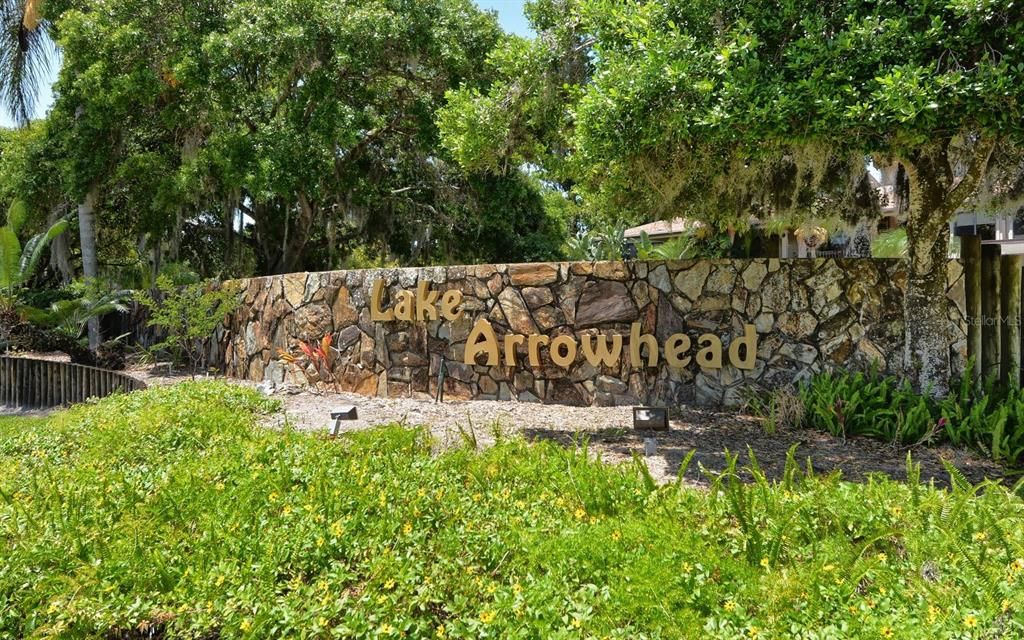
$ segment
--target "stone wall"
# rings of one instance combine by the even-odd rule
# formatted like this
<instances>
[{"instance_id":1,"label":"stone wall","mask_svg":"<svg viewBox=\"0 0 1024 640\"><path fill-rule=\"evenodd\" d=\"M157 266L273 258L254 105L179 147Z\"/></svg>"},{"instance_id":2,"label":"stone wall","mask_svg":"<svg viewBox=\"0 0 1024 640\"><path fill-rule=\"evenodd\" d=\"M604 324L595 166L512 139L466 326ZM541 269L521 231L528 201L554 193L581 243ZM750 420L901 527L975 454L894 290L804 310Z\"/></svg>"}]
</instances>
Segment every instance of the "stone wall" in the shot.
<instances>
[{"instance_id":1,"label":"stone wall","mask_svg":"<svg viewBox=\"0 0 1024 640\"><path fill-rule=\"evenodd\" d=\"M443 357L447 366L446 398L506 399L585 405L656 403L737 404L746 386L769 388L789 384L825 367L866 368L874 360L886 371L897 372L903 359L903 296L907 275L898 261L863 259L734 259L693 261L512 264L303 273L239 281L244 302L216 337L216 356L229 376L279 383L307 381L305 376L278 358L279 349L295 351L299 340L318 340L329 333L337 350L332 370L340 388L368 395L433 397ZM543 349L538 367L529 366L522 347L518 367L462 363L467 339L476 319L487 317L500 340L505 333L585 336L598 334L623 336L623 356L617 366L594 366L579 353L569 367L557 366ZM741 370L725 362L723 369L701 368L694 359L684 368L670 368L661 357L656 367L634 367L627 356L631 323L656 336L660 345L672 334L719 334L727 345L731 336L742 336L745 324L754 325L759 340L753 369ZM461 290L464 316L455 322L442 319L423 322L371 321L371 286L383 279L389 305L399 289L412 290L424 279L436 291ZM964 363L966 348L962 267L957 261L949 262L950 350L957 367Z\"/></svg>"}]
</instances>

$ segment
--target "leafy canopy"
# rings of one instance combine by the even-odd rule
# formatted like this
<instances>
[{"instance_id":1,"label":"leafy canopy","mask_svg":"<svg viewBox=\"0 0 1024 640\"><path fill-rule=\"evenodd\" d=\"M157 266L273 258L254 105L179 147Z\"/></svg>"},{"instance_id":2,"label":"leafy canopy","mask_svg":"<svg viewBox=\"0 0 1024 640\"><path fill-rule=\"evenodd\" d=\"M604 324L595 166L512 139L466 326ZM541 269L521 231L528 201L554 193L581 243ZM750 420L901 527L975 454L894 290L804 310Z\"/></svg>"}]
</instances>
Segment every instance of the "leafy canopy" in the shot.
<instances>
[{"instance_id":1,"label":"leafy canopy","mask_svg":"<svg viewBox=\"0 0 1024 640\"><path fill-rule=\"evenodd\" d=\"M495 141L514 142L519 131L528 130L542 111L536 103L557 90L562 95L567 125L559 132L562 151L578 181L597 205L665 216L685 210L743 225L749 212L772 216L795 210L804 215L840 208L852 214L865 210L863 175L866 154L883 163L905 159L910 165L936 145L953 158L968 158L981 139L996 139L1005 151L1022 142L1024 110L1024 9L1012 2L892 2L784 0L769 1L671 0L632 3L603 0L551 1L540 7L561 6L567 18L542 31L536 45L557 53L559 41L569 40L588 52L593 71L574 86L556 88L559 72L550 65L523 74L516 63L505 64L503 78L486 95L460 90L441 119L447 143L468 166L494 165ZM515 147L523 158L537 157L526 144ZM515 78L538 79L526 88Z\"/></svg>"}]
</instances>

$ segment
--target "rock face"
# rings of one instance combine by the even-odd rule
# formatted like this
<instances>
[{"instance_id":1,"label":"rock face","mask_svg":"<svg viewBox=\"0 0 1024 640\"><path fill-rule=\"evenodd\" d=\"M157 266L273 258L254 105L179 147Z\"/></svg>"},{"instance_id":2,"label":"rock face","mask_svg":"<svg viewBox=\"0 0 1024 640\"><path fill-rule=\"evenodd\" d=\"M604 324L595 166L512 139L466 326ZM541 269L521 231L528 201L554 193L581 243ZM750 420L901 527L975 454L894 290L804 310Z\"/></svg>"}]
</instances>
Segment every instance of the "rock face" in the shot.
<instances>
[{"instance_id":1,"label":"rock face","mask_svg":"<svg viewBox=\"0 0 1024 640\"><path fill-rule=\"evenodd\" d=\"M369 270L288 275L240 281L242 305L226 322L213 348L227 375L279 384L306 383L308 377L278 358L278 348L296 352L299 341L317 341L330 334L336 352L333 374L339 388L374 395L433 397L441 368L445 364L445 398L478 398L585 405L706 403L727 404L740 401L744 387L768 388L789 384L829 367L868 368L873 361L886 371L898 374L902 359L904 269L898 261L865 259L737 259L700 261L557 263ZM546 348L540 351L539 367L529 366L527 344L516 347L516 366L485 366L485 357L468 365L462 361L470 331L478 317L490 320L500 344L506 334L573 336L577 342L599 335L622 337L622 358L614 365L589 363L580 351L564 366L555 364ZM413 291L424 280L440 295L452 288L462 293L465 317L458 321L374 322L370 313L371 288L377 280L385 283L384 303L392 306L400 289ZM694 344L704 332L722 336L726 353L731 336L740 336L746 323L755 326L758 343L753 369L737 369L725 358L724 369L701 368L694 358L682 369L665 364L664 340L674 333L686 333ZM957 369L964 367L966 331L962 269L953 261L949 270L950 355ZM659 341L659 361L656 367L634 368L629 358L630 324L636 322Z\"/></svg>"}]
</instances>

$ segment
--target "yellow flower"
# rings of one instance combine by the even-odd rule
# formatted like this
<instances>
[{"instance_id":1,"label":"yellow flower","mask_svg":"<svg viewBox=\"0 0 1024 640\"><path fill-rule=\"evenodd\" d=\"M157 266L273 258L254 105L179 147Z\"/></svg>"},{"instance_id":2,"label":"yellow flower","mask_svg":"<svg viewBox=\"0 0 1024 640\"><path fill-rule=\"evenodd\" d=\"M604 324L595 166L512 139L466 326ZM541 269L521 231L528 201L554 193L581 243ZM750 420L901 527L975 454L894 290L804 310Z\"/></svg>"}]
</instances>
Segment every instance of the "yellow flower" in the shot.
<instances>
[{"instance_id":1,"label":"yellow flower","mask_svg":"<svg viewBox=\"0 0 1024 640\"><path fill-rule=\"evenodd\" d=\"M224 483L222 482L218 482L215 486L218 491L223 491L225 487Z\"/></svg>"},{"instance_id":2,"label":"yellow flower","mask_svg":"<svg viewBox=\"0 0 1024 640\"><path fill-rule=\"evenodd\" d=\"M420 498L424 498L426 495L426 490L422 488L418 490L417 495ZM439 627L443 629L443 624L442 627Z\"/></svg>"},{"instance_id":3,"label":"yellow flower","mask_svg":"<svg viewBox=\"0 0 1024 640\"><path fill-rule=\"evenodd\" d=\"M282 511L283 515L287 516L291 514L293 509L289 506L285 506Z\"/></svg>"},{"instance_id":4,"label":"yellow flower","mask_svg":"<svg viewBox=\"0 0 1024 640\"><path fill-rule=\"evenodd\" d=\"M385 635L389 635L394 632L394 628L389 624L385 623L379 629L379 633Z\"/></svg>"},{"instance_id":5,"label":"yellow flower","mask_svg":"<svg viewBox=\"0 0 1024 640\"><path fill-rule=\"evenodd\" d=\"M1011 603L1009 599L1003 599L1001 603L1001 609L1002 613L1007 613L1011 607Z\"/></svg>"},{"instance_id":6,"label":"yellow flower","mask_svg":"<svg viewBox=\"0 0 1024 640\"><path fill-rule=\"evenodd\" d=\"M978 531L973 536L973 540L976 542L984 542L987 538L987 534L982 531Z\"/></svg>"},{"instance_id":7,"label":"yellow flower","mask_svg":"<svg viewBox=\"0 0 1024 640\"><path fill-rule=\"evenodd\" d=\"M1024 559L1017 558L1010 565L1010 572L1018 572L1024 569Z\"/></svg>"},{"instance_id":8,"label":"yellow flower","mask_svg":"<svg viewBox=\"0 0 1024 640\"><path fill-rule=\"evenodd\" d=\"M747 636L752 639L755 639L759 637L760 632L759 628L755 626L750 626L747 631Z\"/></svg>"},{"instance_id":9,"label":"yellow flower","mask_svg":"<svg viewBox=\"0 0 1024 640\"><path fill-rule=\"evenodd\" d=\"M480 493L477 493L473 494L472 499L474 502L478 502L482 499L482 495Z\"/></svg>"},{"instance_id":10,"label":"yellow flower","mask_svg":"<svg viewBox=\"0 0 1024 640\"><path fill-rule=\"evenodd\" d=\"M617 541L618 541L622 538L620 530L616 530L611 533L612 540Z\"/></svg>"},{"instance_id":11,"label":"yellow flower","mask_svg":"<svg viewBox=\"0 0 1024 640\"><path fill-rule=\"evenodd\" d=\"M271 492L268 497L269 501L272 502L276 502L279 496L277 492Z\"/></svg>"},{"instance_id":12,"label":"yellow flower","mask_svg":"<svg viewBox=\"0 0 1024 640\"><path fill-rule=\"evenodd\" d=\"M522 588L520 584L518 582L514 584L512 588L514 593L518 594L522 592Z\"/></svg>"},{"instance_id":13,"label":"yellow flower","mask_svg":"<svg viewBox=\"0 0 1024 640\"><path fill-rule=\"evenodd\" d=\"M342 521L335 521L331 526L331 532L334 537L341 537L345 533L345 529L341 522Z\"/></svg>"},{"instance_id":14,"label":"yellow flower","mask_svg":"<svg viewBox=\"0 0 1024 640\"><path fill-rule=\"evenodd\" d=\"M887 554L883 553L878 553L875 557L878 561L878 562L882 564L886 564L887 560Z\"/></svg>"},{"instance_id":15,"label":"yellow flower","mask_svg":"<svg viewBox=\"0 0 1024 640\"><path fill-rule=\"evenodd\" d=\"M585 510L581 508L577 508L575 511L575 518L581 520L586 516L586 512Z\"/></svg>"},{"instance_id":16,"label":"yellow flower","mask_svg":"<svg viewBox=\"0 0 1024 640\"><path fill-rule=\"evenodd\" d=\"M829 564L828 564L823 567L823 570L827 572L831 572L835 570L835 565Z\"/></svg>"},{"instance_id":17,"label":"yellow flower","mask_svg":"<svg viewBox=\"0 0 1024 640\"><path fill-rule=\"evenodd\" d=\"M413 530L413 525L408 522L404 524L403 529L404 534L407 535L411 534Z\"/></svg>"},{"instance_id":18,"label":"yellow flower","mask_svg":"<svg viewBox=\"0 0 1024 640\"><path fill-rule=\"evenodd\" d=\"M893 638L893 632L892 627L886 626L881 629L880 633L883 638Z\"/></svg>"},{"instance_id":19,"label":"yellow flower","mask_svg":"<svg viewBox=\"0 0 1024 640\"><path fill-rule=\"evenodd\" d=\"M396 584L394 580L389 580L385 583L384 588L387 590L391 590L395 587L395 583Z\"/></svg>"},{"instance_id":20,"label":"yellow flower","mask_svg":"<svg viewBox=\"0 0 1024 640\"><path fill-rule=\"evenodd\" d=\"M327 626L328 622L328 620L324 617L322 616L318 618L318 622L319 626L323 627Z\"/></svg>"},{"instance_id":21,"label":"yellow flower","mask_svg":"<svg viewBox=\"0 0 1024 640\"><path fill-rule=\"evenodd\" d=\"M222 586L225 581L225 576L220 574L217 578L216 582L216 586L218 587Z\"/></svg>"},{"instance_id":22,"label":"yellow flower","mask_svg":"<svg viewBox=\"0 0 1024 640\"><path fill-rule=\"evenodd\" d=\"M928 611L928 619L929 623L934 623L938 617L941 613L941 609L931 604Z\"/></svg>"},{"instance_id":23,"label":"yellow flower","mask_svg":"<svg viewBox=\"0 0 1024 640\"><path fill-rule=\"evenodd\" d=\"M436 629L435 633L436 637L440 638L444 638L446 633L445 626L441 623Z\"/></svg>"},{"instance_id":24,"label":"yellow flower","mask_svg":"<svg viewBox=\"0 0 1024 640\"><path fill-rule=\"evenodd\" d=\"M760 562L760 566L764 568L768 568L770 564L769 558L765 557L766 558L762 558Z\"/></svg>"},{"instance_id":25,"label":"yellow flower","mask_svg":"<svg viewBox=\"0 0 1024 640\"><path fill-rule=\"evenodd\" d=\"M483 611L480 615L480 620L485 624L490 624L495 618L495 613L491 611Z\"/></svg>"},{"instance_id":26,"label":"yellow flower","mask_svg":"<svg viewBox=\"0 0 1024 640\"><path fill-rule=\"evenodd\" d=\"M724 602L723 608L726 612L730 612L734 611L736 607L736 603L731 600Z\"/></svg>"},{"instance_id":27,"label":"yellow flower","mask_svg":"<svg viewBox=\"0 0 1024 640\"><path fill-rule=\"evenodd\" d=\"M973 614L969 614L963 618L963 626L967 628L975 628L978 623L977 617Z\"/></svg>"},{"instance_id":28,"label":"yellow flower","mask_svg":"<svg viewBox=\"0 0 1024 640\"><path fill-rule=\"evenodd\" d=\"M245 619L240 623L239 627L241 631L246 632L250 631L252 627L252 623L249 619Z\"/></svg>"}]
</instances>

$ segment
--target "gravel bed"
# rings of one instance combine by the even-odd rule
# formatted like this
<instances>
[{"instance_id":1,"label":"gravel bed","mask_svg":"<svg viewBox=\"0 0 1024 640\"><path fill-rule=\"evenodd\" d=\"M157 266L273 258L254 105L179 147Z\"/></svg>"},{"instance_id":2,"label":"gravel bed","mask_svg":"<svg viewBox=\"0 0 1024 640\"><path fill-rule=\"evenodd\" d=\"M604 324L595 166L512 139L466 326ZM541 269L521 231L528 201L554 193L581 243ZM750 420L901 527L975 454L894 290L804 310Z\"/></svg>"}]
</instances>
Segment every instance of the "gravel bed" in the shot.
<instances>
[{"instance_id":1,"label":"gravel bed","mask_svg":"<svg viewBox=\"0 0 1024 640\"><path fill-rule=\"evenodd\" d=\"M530 439L550 439L567 446L577 446L582 438L588 439L591 452L612 463L629 463L635 454L644 457L651 472L660 482L675 481L681 462L690 450L697 450L683 480L690 485L707 486L707 473L717 473L726 467L725 451L739 454L741 467L749 462L748 451L752 451L764 472L771 478L780 478L789 448L796 444L796 457L805 467L809 459L817 473L839 472L845 480L863 481L876 472L899 480L905 479L907 448L862 438L843 440L818 431L796 430L767 435L759 418L735 412L688 407L673 409L669 432L633 431L631 407L579 407L512 402L448 400L439 404L427 399L366 397L349 393L318 393L288 389L270 394L281 401L283 412L268 419L268 427L279 428L287 425L298 430L327 433L332 425L329 415L333 407L356 405L359 419L341 423L344 432L393 423L427 427L442 447L464 442L469 433L481 447L492 443L497 435L521 434ZM910 453L922 469L922 480L948 485L943 459L958 467L972 481L1003 478L1002 467L968 450L945 447L914 447ZM128 372L146 380L150 385L171 384L190 379L187 375L169 373L166 367L136 368ZM653 455L645 456L645 439L655 447ZM234 381L253 388L255 383Z\"/></svg>"}]
</instances>

